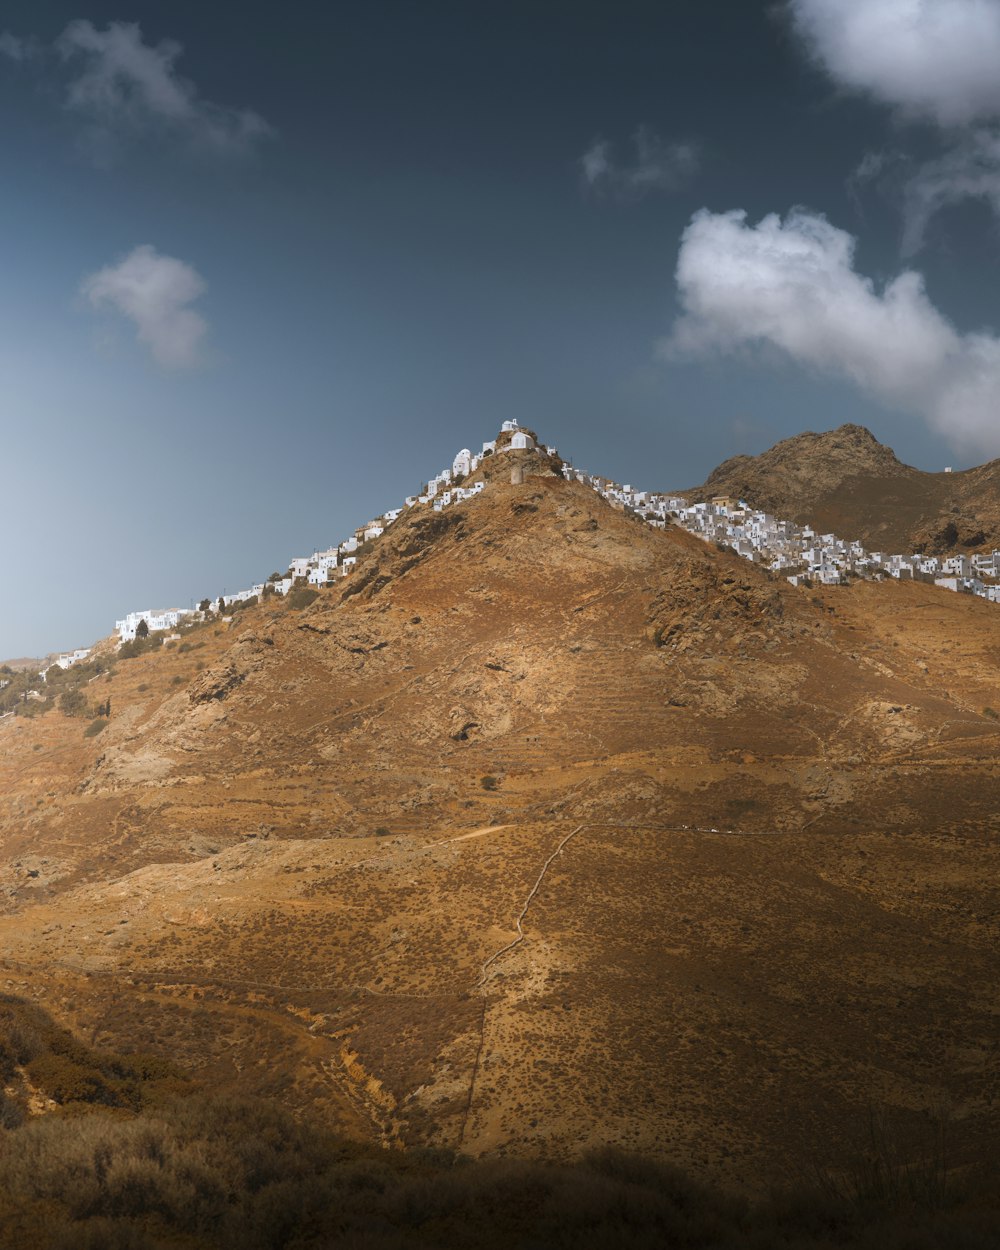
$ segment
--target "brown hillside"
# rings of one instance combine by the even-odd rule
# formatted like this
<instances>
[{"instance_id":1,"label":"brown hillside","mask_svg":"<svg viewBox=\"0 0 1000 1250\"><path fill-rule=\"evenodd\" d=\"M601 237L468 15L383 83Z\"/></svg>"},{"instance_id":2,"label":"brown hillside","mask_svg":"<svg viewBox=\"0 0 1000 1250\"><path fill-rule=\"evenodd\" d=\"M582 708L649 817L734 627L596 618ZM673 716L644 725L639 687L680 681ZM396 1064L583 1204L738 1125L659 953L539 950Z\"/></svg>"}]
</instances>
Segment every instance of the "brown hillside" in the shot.
<instances>
[{"instance_id":1,"label":"brown hillside","mask_svg":"<svg viewBox=\"0 0 1000 1250\"><path fill-rule=\"evenodd\" d=\"M998 1128L988 1091L997 1074L996 758L1000 740L1000 612L992 605L922 585L866 584L809 595L677 530L656 531L561 476L544 456L520 457L537 475L509 483L510 456L497 457L483 495L440 513L414 508L387 531L351 578L299 613L281 605L248 611L230 629L200 627L179 647L122 662L96 686L116 711L96 739L59 713L0 724L0 946L6 990L31 997L94 1044L167 1054L196 1074L322 1109L332 1124L379 1141L561 1155L604 1140L653 1152L731 1181L758 1182L806 1155L837 1159L874 1105L884 1106L904 1139L945 1101L961 1121L961 1150L973 1156Z\"/></svg>"},{"instance_id":2,"label":"brown hillside","mask_svg":"<svg viewBox=\"0 0 1000 1250\"><path fill-rule=\"evenodd\" d=\"M819 532L833 532L846 539L860 539L868 549L907 553L989 550L1000 545L1000 459L959 473L927 473L903 464L864 427L848 424L823 434L805 433L783 441L758 456L737 456L723 462L700 487L688 493L694 502L726 493L744 498L757 507L800 524L811 524Z\"/></svg>"}]
</instances>

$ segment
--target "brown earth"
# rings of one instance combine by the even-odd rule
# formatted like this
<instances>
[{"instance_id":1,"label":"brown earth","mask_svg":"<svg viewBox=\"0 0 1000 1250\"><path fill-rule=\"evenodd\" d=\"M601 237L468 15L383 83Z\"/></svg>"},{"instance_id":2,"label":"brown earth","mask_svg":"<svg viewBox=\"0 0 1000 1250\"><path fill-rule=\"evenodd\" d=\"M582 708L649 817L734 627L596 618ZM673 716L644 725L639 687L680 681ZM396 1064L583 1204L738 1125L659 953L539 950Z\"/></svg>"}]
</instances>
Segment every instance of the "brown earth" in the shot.
<instances>
[{"instance_id":1,"label":"brown earth","mask_svg":"<svg viewBox=\"0 0 1000 1250\"><path fill-rule=\"evenodd\" d=\"M784 440L759 456L736 456L720 464L702 486L686 492L694 503L716 495L734 495L776 516L851 540L859 539L867 549L898 553L946 554L955 551L991 550L1000 546L1000 459L958 473L928 473L903 464L864 427L848 424L823 434L806 433Z\"/></svg>"},{"instance_id":2,"label":"brown earth","mask_svg":"<svg viewBox=\"0 0 1000 1250\"><path fill-rule=\"evenodd\" d=\"M805 593L673 528L658 532L561 476L543 456L509 454L491 464L484 494L440 514L414 508L375 543L354 575L301 612L265 604L225 626L197 627L178 645L125 662L94 684L94 700L111 695L115 715L96 739L59 712L0 723L0 988L32 997L91 1042L168 1055L215 1085L242 1087L317 1109L346 1132L391 1143L561 1156L602 1141L650 1151L731 1183L753 1184L850 1151L871 1106L883 1108L904 1140L940 1112L952 1120L955 1157L974 1157L998 1132L997 750L1000 744L1000 613L994 605L920 584L865 584ZM512 458L537 474L510 485Z\"/></svg>"}]
</instances>

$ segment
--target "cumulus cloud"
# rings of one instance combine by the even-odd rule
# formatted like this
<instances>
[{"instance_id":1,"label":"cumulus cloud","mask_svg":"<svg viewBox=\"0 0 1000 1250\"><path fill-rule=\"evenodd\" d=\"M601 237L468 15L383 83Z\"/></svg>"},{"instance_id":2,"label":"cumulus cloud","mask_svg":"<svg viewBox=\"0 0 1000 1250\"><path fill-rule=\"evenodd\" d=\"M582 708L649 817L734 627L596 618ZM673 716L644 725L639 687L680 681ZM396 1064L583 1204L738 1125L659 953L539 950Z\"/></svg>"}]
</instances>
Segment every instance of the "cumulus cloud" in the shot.
<instances>
[{"instance_id":1,"label":"cumulus cloud","mask_svg":"<svg viewBox=\"0 0 1000 1250\"><path fill-rule=\"evenodd\" d=\"M798 208L783 221L775 213L750 226L743 211L715 214L703 209L695 215L682 236L676 274L682 311L661 350L671 357L771 349L797 363L834 377L847 379L877 401L895 409L918 414L963 452L1000 455L1000 339L990 333L960 334L929 300L920 273L905 270L881 288L854 269L855 240L821 216Z\"/></svg>"},{"instance_id":2,"label":"cumulus cloud","mask_svg":"<svg viewBox=\"0 0 1000 1250\"><path fill-rule=\"evenodd\" d=\"M626 198L637 198L651 191L673 192L687 185L698 171L699 155L695 145L681 142L668 143L647 127L640 127L631 139L635 157L629 161L616 161L612 143L602 139L597 139L579 160L585 184L596 191Z\"/></svg>"},{"instance_id":3,"label":"cumulus cloud","mask_svg":"<svg viewBox=\"0 0 1000 1250\"><path fill-rule=\"evenodd\" d=\"M80 291L95 309L111 308L134 322L139 340L145 345L159 364L170 369L190 369L202 362L202 344L208 328L205 319L190 307L205 291L205 283L195 269L181 260L163 255L150 245L141 245L115 264L101 269L84 280Z\"/></svg>"},{"instance_id":4,"label":"cumulus cloud","mask_svg":"<svg viewBox=\"0 0 1000 1250\"><path fill-rule=\"evenodd\" d=\"M788 0L793 25L813 56L839 85L870 95L910 116L927 118L945 127L1000 116L1000 0Z\"/></svg>"},{"instance_id":5,"label":"cumulus cloud","mask_svg":"<svg viewBox=\"0 0 1000 1250\"><path fill-rule=\"evenodd\" d=\"M968 198L983 198L1000 217L1000 0L787 0L793 25L814 58L842 88L867 95L895 109L901 118L936 123L946 144L943 155L916 167L900 153L866 157L847 184L849 193L855 197L859 186L891 169L894 194L900 195L904 216L903 253L910 256L922 247L929 221L939 210ZM904 183L898 175L910 167Z\"/></svg>"},{"instance_id":6,"label":"cumulus cloud","mask_svg":"<svg viewBox=\"0 0 1000 1250\"><path fill-rule=\"evenodd\" d=\"M847 184L850 195L855 196L859 186L893 168L893 192L900 195L904 216L902 254L911 256L923 246L929 220L942 209L969 198L981 198L1000 217L1000 0L787 0L793 23L812 55L841 87L866 94L896 109L902 118L935 122L947 146L941 156L916 166L900 153L866 157ZM906 182L900 183L899 174L909 166Z\"/></svg>"}]
</instances>

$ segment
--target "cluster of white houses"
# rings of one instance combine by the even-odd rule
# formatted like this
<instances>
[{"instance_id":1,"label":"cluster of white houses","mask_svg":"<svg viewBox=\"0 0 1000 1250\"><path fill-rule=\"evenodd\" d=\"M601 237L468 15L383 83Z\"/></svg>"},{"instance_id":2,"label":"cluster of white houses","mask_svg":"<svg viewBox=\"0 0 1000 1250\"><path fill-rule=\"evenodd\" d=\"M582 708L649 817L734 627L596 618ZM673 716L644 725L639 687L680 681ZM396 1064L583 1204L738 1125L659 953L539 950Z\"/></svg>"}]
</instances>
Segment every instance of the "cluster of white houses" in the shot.
<instances>
[{"instance_id":1,"label":"cluster of white houses","mask_svg":"<svg viewBox=\"0 0 1000 1250\"><path fill-rule=\"evenodd\" d=\"M357 562L359 549L366 543L377 538L410 507L430 503L436 512L473 497L485 489L485 482L479 481L466 487L459 484L478 470L484 458L497 453L497 440L482 443L482 452L474 453L465 447L454 456L451 468L445 468L428 482L421 494L406 497L402 506L389 510L362 526L338 545L290 561L286 575L210 601L206 606L213 614L226 606L261 597L266 591L286 595L297 582L312 586L325 585L350 574ZM135 639L141 621L145 621L149 633L173 630L184 618L200 616L201 609L151 609L130 613L114 624L121 643ZM511 436L500 451L533 449L535 445L532 435L521 428L515 419L503 422L500 432ZM549 455L556 455L555 447L545 447Z\"/></svg>"},{"instance_id":2,"label":"cluster of white houses","mask_svg":"<svg viewBox=\"0 0 1000 1250\"><path fill-rule=\"evenodd\" d=\"M793 585L816 582L830 586L844 583L852 577L874 579L888 577L929 582L949 590L976 595L993 602L1000 602L1000 586L992 579L1000 579L1000 550L973 555L958 554L945 557L868 552L859 541L846 541L833 534L823 534L756 509L744 501L721 496L710 501L690 505L685 498L641 491L567 467L566 475L591 486L611 502L635 511L654 525L664 526L669 519L706 541L719 543L752 562L784 574Z\"/></svg>"},{"instance_id":3,"label":"cluster of white houses","mask_svg":"<svg viewBox=\"0 0 1000 1250\"><path fill-rule=\"evenodd\" d=\"M563 474L596 490L612 504L635 511L653 525L663 528L671 520L704 540L720 543L748 560L784 574L793 585L809 581L833 586L854 577L922 580L1000 603L1000 586L982 579L1000 579L1000 553L938 557L867 552L858 541L845 541L832 534L821 534L755 509L743 501L724 496L691 506L684 497L643 491L564 465ZM497 440L484 442L478 454L464 447L447 467L429 481L423 491L363 525L338 545L291 560L286 574L205 604L211 612L270 593L287 594L296 584L325 585L351 573L363 544L377 538L410 507L429 504L438 511L468 499L486 489L483 480L464 486L462 482L477 471L485 458L497 454ZM172 630L186 617L198 616L201 609L152 609L130 613L115 624L121 642L134 639L143 620L151 633ZM531 450L536 446L533 437L514 420L504 421L500 433L508 436L500 450ZM56 661L64 667L89 654L77 651ZM540 446L548 455L556 455L555 447Z\"/></svg>"}]
</instances>

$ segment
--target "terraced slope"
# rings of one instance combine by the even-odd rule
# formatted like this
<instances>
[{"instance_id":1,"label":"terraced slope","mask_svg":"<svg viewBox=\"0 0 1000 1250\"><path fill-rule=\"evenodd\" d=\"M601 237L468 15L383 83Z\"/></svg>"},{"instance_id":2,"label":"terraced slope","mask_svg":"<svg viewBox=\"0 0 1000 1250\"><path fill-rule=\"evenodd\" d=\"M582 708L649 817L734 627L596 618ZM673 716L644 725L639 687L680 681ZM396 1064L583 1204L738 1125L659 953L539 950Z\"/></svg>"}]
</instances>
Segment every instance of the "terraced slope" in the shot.
<instances>
[{"instance_id":1,"label":"terraced slope","mask_svg":"<svg viewBox=\"0 0 1000 1250\"><path fill-rule=\"evenodd\" d=\"M996 759L1000 740L1000 614L994 606L922 585L860 585L808 595L676 530L656 531L560 476L544 457L522 458L535 475L514 486L496 464L482 496L440 514L414 509L386 532L357 573L303 611L257 608L230 632L197 631L188 646L122 663L106 684L117 713L95 741L57 714L0 728L0 880L6 892L0 935L6 989L33 997L96 1044L168 1054L215 1084L242 1086L322 1109L334 1125L386 1142L563 1155L602 1140L642 1148L737 1182L776 1176L804 1149L834 1159L862 1127L870 1104L885 1106L903 1134L919 1132L924 1112L948 1100L961 1120L963 1149L974 1152L997 1130L988 1090L997 1073Z\"/></svg>"}]
</instances>

